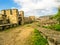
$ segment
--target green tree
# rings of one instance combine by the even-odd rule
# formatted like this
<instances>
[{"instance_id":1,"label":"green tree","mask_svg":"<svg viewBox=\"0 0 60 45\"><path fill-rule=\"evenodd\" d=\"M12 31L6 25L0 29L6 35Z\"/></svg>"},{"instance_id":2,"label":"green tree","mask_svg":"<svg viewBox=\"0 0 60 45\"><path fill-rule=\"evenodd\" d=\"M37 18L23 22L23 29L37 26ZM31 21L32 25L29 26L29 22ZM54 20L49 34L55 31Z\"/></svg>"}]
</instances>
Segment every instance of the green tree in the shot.
<instances>
[{"instance_id":1,"label":"green tree","mask_svg":"<svg viewBox=\"0 0 60 45\"><path fill-rule=\"evenodd\" d=\"M58 13L52 18L55 18L59 23L60 25L60 8L58 8Z\"/></svg>"}]
</instances>

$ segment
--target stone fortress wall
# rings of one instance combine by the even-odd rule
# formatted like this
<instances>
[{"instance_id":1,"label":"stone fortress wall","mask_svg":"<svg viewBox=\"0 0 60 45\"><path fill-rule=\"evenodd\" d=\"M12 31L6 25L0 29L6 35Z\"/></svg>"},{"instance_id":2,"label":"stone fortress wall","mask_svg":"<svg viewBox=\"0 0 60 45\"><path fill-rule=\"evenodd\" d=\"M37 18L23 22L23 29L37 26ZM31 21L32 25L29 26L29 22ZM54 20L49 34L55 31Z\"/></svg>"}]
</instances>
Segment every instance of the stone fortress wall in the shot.
<instances>
[{"instance_id":1,"label":"stone fortress wall","mask_svg":"<svg viewBox=\"0 0 60 45\"><path fill-rule=\"evenodd\" d=\"M30 16L26 18L25 16L24 18L24 11L18 11L18 9L7 9L5 10L1 10L0 19L0 27L4 27L8 24L10 27L10 24L15 25L22 25L26 23L26 19L28 23L29 23L33 21L35 21L35 16ZM28 18L28 19L27 20L27 18ZM4 25L3 26L3 24L4 24Z\"/></svg>"}]
</instances>

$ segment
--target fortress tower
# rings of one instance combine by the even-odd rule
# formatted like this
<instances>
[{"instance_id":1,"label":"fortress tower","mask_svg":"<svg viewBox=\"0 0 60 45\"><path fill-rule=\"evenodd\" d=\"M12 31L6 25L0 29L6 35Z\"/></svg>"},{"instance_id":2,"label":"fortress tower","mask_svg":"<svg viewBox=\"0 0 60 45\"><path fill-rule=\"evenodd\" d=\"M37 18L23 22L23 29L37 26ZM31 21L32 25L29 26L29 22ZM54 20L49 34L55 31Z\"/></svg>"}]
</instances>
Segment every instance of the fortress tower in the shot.
<instances>
[{"instance_id":1,"label":"fortress tower","mask_svg":"<svg viewBox=\"0 0 60 45\"><path fill-rule=\"evenodd\" d=\"M18 16L19 12L18 14L18 9L11 9L8 14L9 14L8 17L9 15L10 23L14 24L18 24Z\"/></svg>"},{"instance_id":2,"label":"fortress tower","mask_svg":"<svg viewBox=\"0 0 60 45\"><path fill-rule=\"evenodd\" d=\"M1 10L1 14L4 14L2 15L6 14L6 11L5 10Z\"/></svg>"},{"instance_id":3,"label":"fortress tower","mask_svg":"<svg viewBox=\"0 0 60 45\"><path fill-rule=\"evenodd\" d=\"M24 24L24 11L20 11L19 13L18 9L8 9L6 10L1 10L1 13L4 15L6 15L6 18L10 24L18 24L21 23L19 24Z\"/></svg>"},{"instance_id":4,"label":"fortress tower","mask_svg":"<svg viewBox=\"0 0 60 45\"><path fill-rule=\"evenodd\" d=\"M24 11L20 11L19 14L19 18L21 18L21 22L20 22L23 26L24 22Z\"/></svg>"},{"instance_id":5,"label":"fortress tower","mask_svg":"<svg viewBox=\"0 0 60 45\"><path fill-rule=\"evenodd\" d=\"M4 24L8 23L7 19L6 12L5 10L1 10L0 19L0 24Z\"/></svg>"},{"instance_id":6,"label":"fortress tower","mask_svg":"<svg viewBox=\"0 0 60 45\"><path fill-rule=\"evenodd\" d=\"M7 18L8 20L11 14L11 9L6 9L8 10L4 10L6 11Z\"/></svg>"},{"instance_id":7,"label":"fortress tower","mask_svg":"<svg viewBox=\"0 0 60 45\"><path fill-rule=\"evenodd\" d=\"M7 20L9 20L11 24L18 24L18 16L19 12L18 14L18 9L9 9L5 10L2 10L1 13L7 16L7 18L6 16Z\"/></svg>"}]
</instances>

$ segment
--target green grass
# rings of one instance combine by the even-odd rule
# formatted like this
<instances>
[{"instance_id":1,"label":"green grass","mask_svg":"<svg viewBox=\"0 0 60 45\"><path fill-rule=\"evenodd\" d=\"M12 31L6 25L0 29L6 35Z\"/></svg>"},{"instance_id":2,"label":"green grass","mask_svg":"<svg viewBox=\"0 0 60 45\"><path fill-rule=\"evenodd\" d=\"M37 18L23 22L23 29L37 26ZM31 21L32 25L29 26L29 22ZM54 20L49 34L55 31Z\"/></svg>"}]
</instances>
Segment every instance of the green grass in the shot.
<instances>
[{"instance_id":1,"label":"green grass","mask_svg":"<svg viewBox=\"0 0 60 45\"><path fill-rule=\"evenodd\" d=\"M27 42L28 42L29 45L44 45L48 44L47 39L43 38L43 37L37 29L34 29L34 33L32 33L32 34L29 38Z\"/></svg>"},{"instance_id":2,"label":"green grass","mask_svg":"<svg viewBox=\"0 0 60 45\"><path fill-rule=\"evenodd\" d=\"M56 25L44 26L42 27L45 28L46 28L58 31L60 31L60 25L58 24L54 24Z\"/></svg>"},{"instance_id":3,"label":"green grass","mask_svg":"<svg viewBox=\"0 0 60 45\"><path fill-rule=\"evenodd\" d=\"M48 28L48 26L41 26L44 28Z\"/></svg>"},{"instance_id":4,"label":"green grass","mask_svg":"<svg viewBox=\"0 0 60 45\"><path fill-rule=\"evenodd\" d=\"M53 27L55 27L55 30L60 31L60 25L58 24L57 24Z\"/></svg>"}]
</instances>

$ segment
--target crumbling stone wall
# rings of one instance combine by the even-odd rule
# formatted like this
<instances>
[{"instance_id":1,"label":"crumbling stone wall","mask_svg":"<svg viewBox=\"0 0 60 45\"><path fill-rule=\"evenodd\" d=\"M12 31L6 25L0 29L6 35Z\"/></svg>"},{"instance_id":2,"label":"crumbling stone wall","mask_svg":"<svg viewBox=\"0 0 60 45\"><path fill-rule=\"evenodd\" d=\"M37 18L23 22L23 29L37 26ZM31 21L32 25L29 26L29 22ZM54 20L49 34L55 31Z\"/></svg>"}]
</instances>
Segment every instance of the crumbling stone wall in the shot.
<instances>
[{"instance_id":1,"label":"crumbling stone wall","mask_svg":"<svg viewBox=\"0 0 60 45\"><path fill-rule=\"evenodd\" d=\"M29 16L29 20L33 22L35 21L35 16Z\"/></svg>"},{"instance_id":2,"label":"crumbling stone wall","mask_svg":"<svg viewBox=\"0 0 60 45\"><path fill-rule=\"evenodd\" d=\"M6 15L0 14L0 24L6 24L7 22Z\"/></svg>"},{"instance_id":3,"label":"crumbling stone wall","mask_svg":"<svg viewBox=\"0 0 60 45\"><path fill-rule=\"evenodd\" d=\"M18 9L6 9L8 10L3 10L0 12L8 17L6 17L8 21L9 18L11 24L18 24Z\"/></svg>"},{"instance_id":4,"label":"crumbling stone wall","mask_svg":"<svg viewBox=\"0 0 60 45\"><path fill-rule=\"evenodd\" d=\"M24 17L24 22L25 24L28 23L26 24L30 23L30 21L28 17Z\"/></svg>"},{"instance_id":5,"label":"crumbling stone wall","mask_svg":"<svg viewBox=\"0 0 60 45\"><path fill-rule=\"evenodd\" d=\"M19 14L19 18L21 18L21 21L19 20L23 26L24 22L24 11L20 11Z\"/></svg>"}]
</instances>

